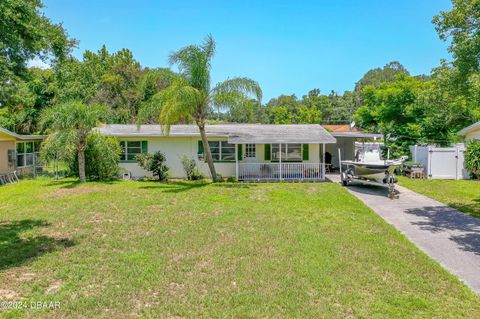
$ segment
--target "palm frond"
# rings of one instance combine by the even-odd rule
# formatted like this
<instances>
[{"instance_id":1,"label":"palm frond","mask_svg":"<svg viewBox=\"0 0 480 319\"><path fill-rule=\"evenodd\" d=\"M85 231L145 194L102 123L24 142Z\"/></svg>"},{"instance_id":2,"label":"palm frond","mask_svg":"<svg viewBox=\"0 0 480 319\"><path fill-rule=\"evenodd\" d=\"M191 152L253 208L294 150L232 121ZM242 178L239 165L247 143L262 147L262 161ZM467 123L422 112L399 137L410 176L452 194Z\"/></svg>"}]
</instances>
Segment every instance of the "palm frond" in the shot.
<instances>
[{"instance_id":1,"label":"palm frond","mask_svg":"<svg viewBox=\"0 0 480 319\"><path fill-rule=\"evenodd\" d=\"M193 87L185 80L177 80L167 88L160 92L160 96L163 102L163 106L160 113L159 120L162 130L165 134L169 133L171 125L179 122L183 118L191 117L194 113L200 110L196 110L196 106L201 104L203 96L201 91Z\"/></svg>"},{"instance_id":2,"label":"palm frond","mask_svg":"<svg viewBox=\"0 0 480 319\"><path fill-rule=\"evenodd\" d=\"M208 34L204 40L201 47L205 54L208 61L211 61L215 53L216 49L216 44L211 34Z\"/></svg>"},{"instance_id":3,"label":"palm frond","mask_svg":"<svg viewBox=\"0 0 480 319\"><path fill-rule=\"evenodd\" d=\"M209 34L202 45L191 45L183 48L171 54L169 58L170 65L177 65L181 74L188 80L193 87L206 92L210 91L210 78L211 60L215 52L215 43L212 37Z\"/></svg>"},{"instance_id":4,"label":"palm frond","mask_svg":"<svg viewBox=\"0 0 480 319\"><path fill-rule=\"evenodd\" d=\"M236 77L217 84L212 90L211 95L211 99L213 104L218 107L231 107L246 100L254 98L260 103L262 98L262 91L258 83L251 79L244 77Z\"/></svg>"}]
</instances>

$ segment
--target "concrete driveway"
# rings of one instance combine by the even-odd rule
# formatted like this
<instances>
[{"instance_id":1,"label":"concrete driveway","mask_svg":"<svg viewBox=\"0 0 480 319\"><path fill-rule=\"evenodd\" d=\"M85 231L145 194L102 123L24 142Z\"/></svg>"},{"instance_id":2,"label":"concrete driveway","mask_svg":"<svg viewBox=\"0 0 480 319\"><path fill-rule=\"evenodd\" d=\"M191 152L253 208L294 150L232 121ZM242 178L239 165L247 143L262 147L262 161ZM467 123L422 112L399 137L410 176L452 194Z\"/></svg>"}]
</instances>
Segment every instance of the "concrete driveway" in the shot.
<instances>
[{"instance_id":1,"label":"concrete driveway","mask_svg":"<svg viewBox=\"0 0 480 319\"><path fill-rule=\"evenodd\" d=\"M386 188L370 186L361 186L354 185L346 187L348 190L388 222L394 226L421 249L449 271L457 276L476 292L480 294L480 220L470 216L430 198L419 194L400 186L395 187L399 192L399 199L390 200L387 196ZM336 175L328 175L329 179L334 182L340 182L340 177Z\"/></svg>"}]
</instances>

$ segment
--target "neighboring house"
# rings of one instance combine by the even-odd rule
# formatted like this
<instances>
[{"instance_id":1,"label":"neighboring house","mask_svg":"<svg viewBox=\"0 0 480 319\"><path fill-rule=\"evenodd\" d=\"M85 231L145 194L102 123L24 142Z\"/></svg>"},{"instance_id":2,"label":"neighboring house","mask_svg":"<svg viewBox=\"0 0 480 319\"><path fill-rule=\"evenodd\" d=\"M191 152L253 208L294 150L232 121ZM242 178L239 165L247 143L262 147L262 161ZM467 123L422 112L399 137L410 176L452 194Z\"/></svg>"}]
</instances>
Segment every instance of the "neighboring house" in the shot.
<instances>
[{"instance_id":1,"label":"neighboring house","mask_svg":"<svg viewBox=\"0 0 480 319\"><path fill-rule=\"evenodd\" d=\"M355 160L355 142L361 141L382 139L384 137L380 134L364 133L364 130L348 124L336 125L326 125L322 125L326 130L330 132L332 136L336 138L337 142L334 144L330 144L326 146L327 158L331 157L331 164L335 167L339 167L339 160L338 149L340 149L341 155L341 160Z\"/></svg>"},{"instance_id":2,"label":"neighboring house","mask_svg":"<svg viewBox=\"0 0 480 319\"><path fill-rule=\"evenodd\" d=\"M469 140L475 139L480 140L480 121L479 121L461 130L456 135L465 136L466 139Z\"/></svg>"},{"instance_id":3,"label":"neighboring house","mask_svg":"<svg viewBox=\"0 0 480 319\"><path fill-rule=\"evenodd\" d=\"M38 164L38 155L40 144L45 137L46 136L34 135L20 135L0 127L0 174L16 171L18 175L30 174L34 172L33 168Z\"/></svg>"},{"instance_id":4,"label":"neighboring house","mask_svg":"<svg viewBox=\"0 0 480 319\"><path fill-rule=\"evenodd\" d=\"M251 124L227 124L223 125L206 125L206 131L217 172L225 177L236 177L240 180L260 181L265 180L323 180L325 176L325 170L323 158L326 146L336 143L336 139L320 125L285 125ZM98 129L102 135L118 137L123 150L120 166L135 179L148 174L135 162L135 155L142 153L153 153L161 150L166 156L171 176L175 178L184 178L185 174L181 162L181 156L197 160L199 171L206 176L211 176L204 158L204 149L198 129L195 125L172 125L168 135L163 134L159 125L107 125Z\"/></svg>"}]
</instances>

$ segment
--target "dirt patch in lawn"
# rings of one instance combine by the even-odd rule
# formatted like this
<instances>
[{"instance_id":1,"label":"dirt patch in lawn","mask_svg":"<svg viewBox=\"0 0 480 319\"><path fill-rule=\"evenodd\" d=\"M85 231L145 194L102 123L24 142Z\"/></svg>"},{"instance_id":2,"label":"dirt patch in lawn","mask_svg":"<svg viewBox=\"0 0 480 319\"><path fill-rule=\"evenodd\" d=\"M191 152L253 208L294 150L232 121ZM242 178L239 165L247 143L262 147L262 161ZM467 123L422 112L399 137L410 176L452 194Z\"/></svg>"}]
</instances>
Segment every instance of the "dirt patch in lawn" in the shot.
<instances>
[{"instance_id":1,"label":"dirt patch in lawn","mask_svg":"<svg viewBox=\"0 0 480 319\"><path fill-rule=\"evenodd\" d=\"M14 291L6 289L1 289L0 287L0 300L10 300L14 299L18 297L18 294Z\"/></svg>"},{"instance_id":2,"label":"dirt patch in lawn","mask_svg":"<svg viewBox=\"0 0 480 319\"><path fill-rule=\"evenodd\" d=\"M60 281L56 281L49 285L50 286L46 289L46 293L49 294L53 294L57 292L62 286L62 282Z\"/></svg>"},{"instance_id":3,"label":"dirt patch in lawn","mask_svg":"<svg viewBox=\"0 0 480 319\"><path fill-rule=\"evenodd\" d=\"M95 192L100 192L105 191L105 188L97 186L82 186L84 187L66 188L62 188L54 191L47 194L47 197L52 198L57 198L74 195L80 195L87 194Z\"/></svg>"}]
</instances>

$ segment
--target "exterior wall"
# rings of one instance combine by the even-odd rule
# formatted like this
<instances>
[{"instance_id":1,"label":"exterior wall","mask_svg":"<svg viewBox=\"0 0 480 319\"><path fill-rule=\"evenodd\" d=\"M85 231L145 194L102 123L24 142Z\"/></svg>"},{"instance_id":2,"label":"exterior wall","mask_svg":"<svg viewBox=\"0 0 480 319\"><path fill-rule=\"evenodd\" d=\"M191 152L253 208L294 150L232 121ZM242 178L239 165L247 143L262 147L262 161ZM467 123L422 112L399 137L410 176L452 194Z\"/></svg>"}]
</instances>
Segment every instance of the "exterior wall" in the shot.
<instances>
[{"instance_id":1,"label":"exterior wall","mask_svg":"<svg viewBox=\"0 0 480 319\"><path fill-rule=\"evenodd\" d=\"M199 171L206 177L211 177L207 163L198 159L198 142L201 137L175 137L141 137L117 138L121 141L148 141L148 153L153 153L160 150L166 155L166 164L170 169L170 176L173 178L186 178L181 161L181 157L185 155L196 160ZM152 175L144 170L135 162L121 162L120 167L125 172L130 172L132 178L139 178ZM230 177L235 176L236 172L235 162L215 162L216 171L224 177ZM258 163L271 162L264 160L264 155L265 148L264 144L256 144L256 158L245 158L238 163ZM321 162L321 147L317 144L309 144L309 160L303 162L317 163ZM227 141L227 138L217 137L210 137L208 141ZM245 145L242 145L243 149L241 153L245 154Z\"/></svg>"},{"instance_id":2,"label":"exterior wall","mask_svg":"<svg viewBox=\"0 0 480 319\"><path fill-rule=\"evenodd\" d=\"M117 138L122 141L148 141L148 153L153 153L160 150L166 155L166 164L170 169L170 176L173 178L186 178L181 162L181 158L183 155L196 160L199 171L206 177L211 177L207 164L203 161L199 161L198 158L197 152L199 137L136 137L130 138ZM120 165L121 169L131 174L132 178L138 178L146 176L151 176L151 173L144 170L136 163L121 162ZM218 173L225 177L235 176L235 162L229 163L216 162L215 165ZM225 138L218 138L210 137L209 141L228 140Z\"/></svg>"},{"instance_id":3,"label":"exterior wall","mask_svg":"<svg viewBox=\"0 0 480 319\"><path fill-rule=\"evenodd\" d=\"M9 141L0 141L0 173L5 173L13 171L14 169L13 167L9 167L8 162L8 150L14 150L15 148L15 142L16 141L13 140Z\"/></svg>"},{"instance_id":4,"label":"exterior wall","mask_svg":"<svg viewBox=\"0 0 480 319\"><path fill-rule=\"evenodd\" d=\"M466 134L466 139L468 140L475 139L480 140L480 127L473 130L471 131Z\"/></svg>"},{"instance_id":5,"label":"exterior wall","mask_svg":"<svg viewBox=\"0 0 480 319\"><path fill-rule=\"evenodd\" d=\"M335 167L339 167L339 160L338 149L340 149L341 155L341 160L354 160L355 156L355 142L356 138L348 137L336 137L337 143L335 144L326 144L326 152L329 152L332 156L332 163Z\"/></svg>"}]
</instances>

